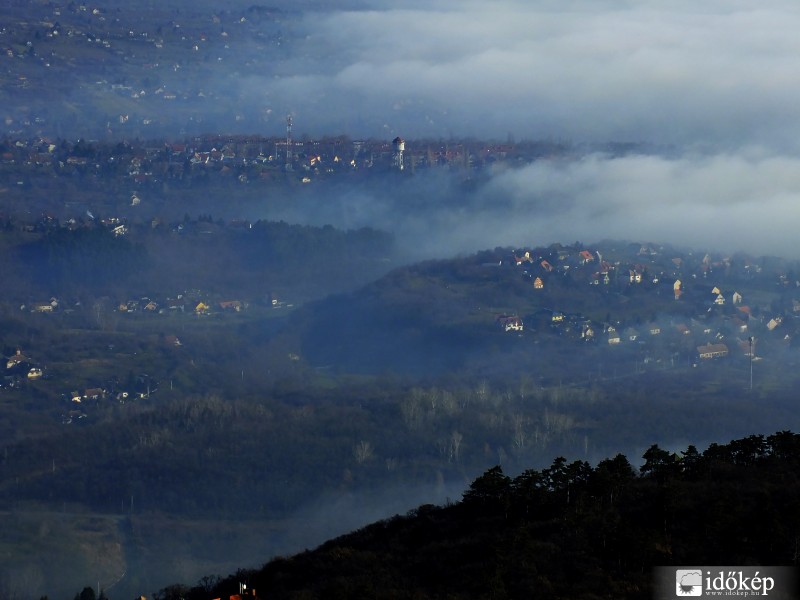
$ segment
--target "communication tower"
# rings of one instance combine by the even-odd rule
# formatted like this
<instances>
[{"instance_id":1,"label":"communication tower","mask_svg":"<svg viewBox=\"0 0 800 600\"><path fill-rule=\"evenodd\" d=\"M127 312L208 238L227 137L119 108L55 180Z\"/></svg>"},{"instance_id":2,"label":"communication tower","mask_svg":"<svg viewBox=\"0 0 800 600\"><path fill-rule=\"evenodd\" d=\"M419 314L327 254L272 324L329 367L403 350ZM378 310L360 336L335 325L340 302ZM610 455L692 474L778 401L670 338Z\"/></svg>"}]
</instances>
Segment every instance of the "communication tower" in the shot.
<instances>
[{"instance_id":1,"label":"communication tower","mask_svg":"<svg viewBox=\"0 0 800 600\"><path fill-rule=\"evenodd\" d=\"M286 161L285 168L288 172L292 170L292 116L288 115L286 119Z\"/></svg>"}]
</instances>

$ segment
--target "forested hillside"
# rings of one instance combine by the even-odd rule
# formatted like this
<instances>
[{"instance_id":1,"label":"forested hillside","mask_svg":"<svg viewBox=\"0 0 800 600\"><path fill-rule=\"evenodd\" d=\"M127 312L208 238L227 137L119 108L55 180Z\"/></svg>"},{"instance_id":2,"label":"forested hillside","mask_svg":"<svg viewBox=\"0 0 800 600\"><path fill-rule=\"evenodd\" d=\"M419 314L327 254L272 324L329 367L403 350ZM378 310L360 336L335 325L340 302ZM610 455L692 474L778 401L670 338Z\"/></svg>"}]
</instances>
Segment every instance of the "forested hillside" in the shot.
<instances>
[{"instance_id":1,"label":"forested hillside","mask_svg":"<svg viewBox=\"0 0 800 600\"><path fill-rule=\"evenodd\" d=\"M651 569L656 566L728 564L797 565L800 536L800 435L785 430L768 436L754 435L724 444L713 444L701 453L693 444L674 454L653 444L644 452L638 472L624 454L602 460L596 466L559 457L544 469L528 469L511 478L497 465L470 483L460 502L445 506L422 506L402 516L387 519L328 542L313 551L274 560L257 570L241 571L209 589L178 585L162 590L164 597L201 600L235 593L240 582L264 598L526 598L592 600L599 598L652 599L653 578ZM774 597L790 598L785 589Z\"/></svg>"},{"instance_id":2,"label":"forested hillside","mask_svg":"<svg viewBox=\"0 0 800 600\"><path fill-rule=\"evenodd\" d=\"M547 385L636 374L677 365L713 364L699 359L701 345L724 344L727 365L738 363L745 370L752 340L757 339L758 360L785 361L800 338L796 316L800 303L795 262L765 257L713 255L665 246L607 241L588 245L579 243L517 249L497 248L454 259L429 261L400 267L364 287L303 307L295 330L302 343L303 354L311 364L329 366L344 372L377 373L390 371L418 375L465 371L491 378L512 378L521 372Z\"/></svg>"},{"instance_id":3,"label":"forested hillside","mask_svg":"<svg viewBox=\"0 0 800 600\"><path fill-rule=\"evenodd\" d=\"M3 241L15 262L7 266L17 281L14 292L18 298L37 293L57 296L98 298L107 295L136 298L146 295L162 297L189 289L250 299L273 293L304 300L362 285L383 274L391 263L394 250L391 235L367 228L352 231L265 221L256 222L215 220L211 215L200 215L193 219L186 215L183 220L166 222L156 219L146 224L120 224L118 220L100 222L87 217L78 222L60 224L57 220L44 218L21 232L13 227L3 233Z\"/></svg>"}]
</instances>

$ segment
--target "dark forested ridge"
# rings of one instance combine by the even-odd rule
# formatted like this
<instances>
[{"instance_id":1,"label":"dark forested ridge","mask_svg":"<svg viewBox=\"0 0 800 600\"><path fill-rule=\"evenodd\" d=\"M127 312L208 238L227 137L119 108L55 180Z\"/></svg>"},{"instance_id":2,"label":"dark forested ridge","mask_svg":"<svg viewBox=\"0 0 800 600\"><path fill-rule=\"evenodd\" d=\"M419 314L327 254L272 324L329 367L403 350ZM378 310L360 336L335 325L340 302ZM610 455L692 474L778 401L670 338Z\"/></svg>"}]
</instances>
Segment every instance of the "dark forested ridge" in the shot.
<instances>
[{"instance_id":1,"label":"dark forested ridge","mask_svg":"<svg viewBox=\"0 0 800 600\"><path fill-rule=\"evenodd\" d=\"M127 280L131 275L150 266L146 251L142 245L133 243L123 237L116 236L107 228L55 228L39 239L20 245L19 257L36 284L56 290L70 290L91 288L102 289L114 280L121 281Z\"/></svg>"},{"instance_id":2,"label":"dark forested ridge","mask_svg":"<svg viewBox=\"0 0 800 600\"><path fill-rule=\"evenodd\" d=\"M328 542L313 551L273 560L258 570L240 571L209 589L177 585L163 590L164 597L203 600L236 593L241 582L264 598L528 598L587 600L602 598L651 599L652 567L674 565L797 565L800 539L800 435L785 430L768 436L753 435L724 444L712 444L702 453L693 445L675 454L652 444L643 454L644 462L637 471L623 454L599 462L596 466L559 457L543 470L529 469L511 478L497 465L470 483L460 502L445 506L421 506L405 515L384 520Z\"/></svg>"},{"instance_id":3,"label":"dark forested ridge","mask_svg":"<svg viewBox=\"0 0 800 600\"><path fill-rule=\"evenodd\" d=\"M224 221L205 214L192 219L186 214L183 219L169 222L156 218L146 224L123 223L116 219L97 220L88 217L62 224L56 219L44 217L35 224L5 231L3 240L14 260L9 267L17 281L14 290L18 298L33 292L94 298L110 295L133 298L147 294L156 297L190 288L248 298L280 293L302 299L361 285L384 273L393 257L393 240L390 234L369 228L346 231L329 226L315 227L272 221Z\"/></svg>"}]
</instances>

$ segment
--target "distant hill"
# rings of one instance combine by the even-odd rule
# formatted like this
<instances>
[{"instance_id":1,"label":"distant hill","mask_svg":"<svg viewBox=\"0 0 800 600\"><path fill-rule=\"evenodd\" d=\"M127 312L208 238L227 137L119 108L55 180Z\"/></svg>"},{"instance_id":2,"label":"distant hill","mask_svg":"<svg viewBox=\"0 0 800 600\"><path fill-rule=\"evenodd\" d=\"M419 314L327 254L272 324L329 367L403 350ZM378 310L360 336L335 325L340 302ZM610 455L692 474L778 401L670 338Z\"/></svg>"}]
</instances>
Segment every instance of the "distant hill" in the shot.
<instances>
[{"instance_id":1,"label":"distant hill","mask_svg":"<svg viewBox=\"0 0 800 600\"><path fill-rule=\"evenodd\" d=\"M43 218L34 224L15 223L0 235L13 259L5 266L18 281L12 292L19 297L37 293L68 294L86 293L97 297L113 293L141 296L145 293L161 296L178 288L198 288L224 294L237 294L251 300L275 293L296 298L321 297L331 292L358 286L386 272L393 256L394 244L391 234L368 228L344 231L331 226L317 227L270 221L224 221L201 215L196 221L187 217L167 223L155 218L147 224L125 222L115 219L70 221L62 225L57 220Z\"/></svg>"},{"instance_id":2,"label":"distant hill","mask_svg":"<svg viewBox=\"0 0 800 600\"><path fill-rule=\"evenodd\" d=\"M726 357L741 361L747 354L750 335L758 338L758 355L778 357L787 352L796 336L795 309L800 303L791 263L741 256L717 256L673 248L621 242L606 242L516 249L500 248L466 257L420 263L398 269L358 291L326 299L305 307L298 315L295 332L301 337L305 357L311 364L352 372L394 371L417 374L463 371L493 375L518 372L522 364L535 378L568 378L580 361L601 369L603 364L624 364L627 372L678 363L685 366L702 362L697 348L713 344L726 345Z\"/></svg>"}]
</instances>

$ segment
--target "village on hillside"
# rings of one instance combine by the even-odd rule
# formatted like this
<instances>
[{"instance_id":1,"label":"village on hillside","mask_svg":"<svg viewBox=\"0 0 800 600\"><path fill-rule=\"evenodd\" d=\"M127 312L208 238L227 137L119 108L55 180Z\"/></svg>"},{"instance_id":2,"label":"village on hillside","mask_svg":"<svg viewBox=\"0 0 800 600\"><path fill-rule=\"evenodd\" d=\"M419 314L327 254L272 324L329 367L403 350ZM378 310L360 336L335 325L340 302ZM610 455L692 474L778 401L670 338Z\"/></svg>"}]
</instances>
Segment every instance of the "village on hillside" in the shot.
<instances>
[{"instance_id":1,"label":"village on hillside","mask_svg":"<svg viewBox=\"0 0 800 600\"><path fill-rule=\"evenodd\" d=\"M588 345L607 353L609 363L627 349L635 352L640 369L699 365L729 358L754 361L768 360L791 347L800 337L800 287L788 263L778 260L690 253L648 244L601 244L594 247L553 245L548 247L505 251L497 262L485 262L486 254L475 255L481 269L493 269L503 278L512 277L523 285L530 302L520 311L495 316L495 326L507 335L515 334L542 344L557 342ZM94 312L97 319L143 319L151 324L163 320L165 332L149 339L160 351L187 352L179 332L182 320L215 319L224 327L227 318L232 327L264 311L293 311L293 305L275 297L256 298L224 296L192 289L180 293L155 296L104 298L89 306L59 297L19 305L19 312L39 319L60 318L63 325ZM153 377L139 375L120 385L119 380L86 382L80 389L64 389L61 394L70 407L64 422L79 418L93 401L126 401L150 396L158 387ZM38 355L36 347L26 347L8 355L1 387L10 390L35 382L52 386L64 385L48 375L48 365L31 357Z\"/></svg>"},{"instance_id":2,"label":"village on hillside","mask_svg":"<svg viewBox=\"0 0 800 600\"><path fill-rule=\"evenodd\" d=\"M495 322L504 332L517 333L525 331L554 333L563 338L615 348L633 344L646 354L646 349L656 345L673 347L694 364L730 356L759 360L792 345L800 336L800 283L789 266L778 260L757 260L743 255L713 257L707 253L697 256L647 244L631 244L616 252L609 249L553 246L531 250L517 250L506 257L504 266L516 269L542 307L530 314L499 314ZM584 306L590 305L589 311L575 311L577 304ZM587 315L607 312L604 318L593 318ZM643 315L636 305L651 307ZM547 295L555 287L557 294ZM623 307L615 311L612 306Z\"/></svg>"}]
</instances>

